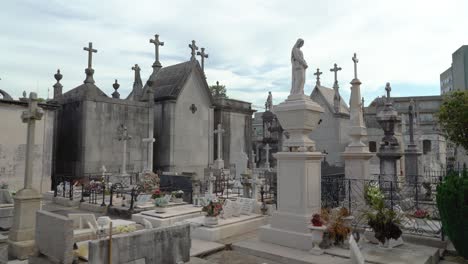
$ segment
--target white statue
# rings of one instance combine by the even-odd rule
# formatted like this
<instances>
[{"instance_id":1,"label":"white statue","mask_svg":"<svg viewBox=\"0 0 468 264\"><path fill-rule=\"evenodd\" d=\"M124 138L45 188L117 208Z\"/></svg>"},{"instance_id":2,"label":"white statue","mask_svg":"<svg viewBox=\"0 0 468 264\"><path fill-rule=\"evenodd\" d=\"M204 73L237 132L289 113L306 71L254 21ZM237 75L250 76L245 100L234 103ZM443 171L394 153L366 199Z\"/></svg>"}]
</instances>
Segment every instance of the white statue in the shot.
<instances>
[{"instance_id":1,"label":"white statue","mask_svg":"<svg viewBox=\"0 0 468 264\"><path fill-rule=\"evenodd\" d=\"M299 94L304 94L305 75L305 71L308 66L304 59L302 51L299 49L304 45L304 40L299 38L293 48L291 53L292 73L292 85L290 95Z\"/></svg>"}]
</instances>

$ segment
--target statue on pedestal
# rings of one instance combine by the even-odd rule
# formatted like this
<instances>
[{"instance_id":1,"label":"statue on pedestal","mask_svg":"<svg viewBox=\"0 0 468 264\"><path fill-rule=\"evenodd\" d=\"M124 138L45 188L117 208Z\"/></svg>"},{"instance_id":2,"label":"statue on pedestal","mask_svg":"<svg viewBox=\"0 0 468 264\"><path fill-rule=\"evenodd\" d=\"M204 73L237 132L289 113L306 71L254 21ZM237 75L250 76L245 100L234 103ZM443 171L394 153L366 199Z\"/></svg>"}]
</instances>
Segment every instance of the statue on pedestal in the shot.
<instances>
[{"instance_id":1,"label":"statue on pedestal","mask_svg":"<svg viewBox=\"0 0 468 264\"><path fill-rule=\"evenodd\" d=\"M307 63L304 59L302 51L299 49L304 45L304 40L299 38L293 48L291 53L292 73L292 85L290 95L300 94L304 94L305 75L305 71L308 67Z\"/></svg>"}]
</instances>

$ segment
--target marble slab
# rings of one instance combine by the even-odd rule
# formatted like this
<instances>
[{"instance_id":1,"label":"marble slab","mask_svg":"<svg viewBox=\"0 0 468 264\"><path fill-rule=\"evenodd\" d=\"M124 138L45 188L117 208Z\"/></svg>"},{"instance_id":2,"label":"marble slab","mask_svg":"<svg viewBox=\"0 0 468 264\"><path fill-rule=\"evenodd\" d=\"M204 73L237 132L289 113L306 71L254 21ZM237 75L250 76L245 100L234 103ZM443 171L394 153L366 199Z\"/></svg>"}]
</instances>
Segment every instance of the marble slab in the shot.
<instances>
[{"instance_id":1,"label":"marble slab","mask_svg":"<svg viewBox=\"0 0 468 264\"><path fill-rule=\"evenodd\" d=\"M147 216L149 216L157 218L163 218L161 219L175 217L188 214L197 213L201 213L201 208L199 207L194 207L193 205L189 205L185 204L187 205L174 206L166 208L166 212L162 213L156 213L155 210L144 211L140 214Z\"/></svg>"},{"instance_id":2,"label":"marble slab","mask_svg":"<svg viewBox=\"0 0 468 264\"><path fill-rule=\"evenodd\" d=\"M205 227L210 228L216 228L234 224L241 222L263 217L262 215L256 214L252 214L250 215L241 215L238 217L233 217L225 219L219 218L218 219L218 224L216 225L208 226L204 226L205 216L203 216L195 218L188 220L188 222L199 224Z\"/></svg>"}]
</instances>

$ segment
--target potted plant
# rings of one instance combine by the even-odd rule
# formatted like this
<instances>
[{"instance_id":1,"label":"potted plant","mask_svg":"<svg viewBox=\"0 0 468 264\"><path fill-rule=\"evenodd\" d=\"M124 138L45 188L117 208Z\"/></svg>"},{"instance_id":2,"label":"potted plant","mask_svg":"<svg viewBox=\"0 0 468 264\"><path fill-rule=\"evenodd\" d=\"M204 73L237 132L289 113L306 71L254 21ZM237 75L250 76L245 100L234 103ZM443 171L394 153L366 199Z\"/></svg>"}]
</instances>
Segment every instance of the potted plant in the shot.
<instances>
[{"instance_id":1,"label":"potted plant","mask_svg":"<svg viewBox=\"0 0 468 264\"><path fill-rule=\"evenodd\" d=\"M341 246L347 248L347 244L344 244L347 242L349 234L351 233L351 225L352 217L349 212L346 208L336 208L327 211L328 214L327 229L330 238L336 246Z\"/></svg>"},{"instance_id":2,"label":"potted plant","mask_svg":"<svg viewBox=\"0 0 468 264\"><path fill-rule=\"evenodd\" d=\"M166 207L168 203L164 196L164 195L159 189L155 189L152 194L152 199L154 199L156 208L156 213L162 213L166 212Z\"/></svg>"},{"instance_id":3,"label":"potted plant","mask_svg":"<svg viewBox=\"0 0 468 264\"><path fill-rule=\"evenodd\" d=\"M210 226L217 225L218 223L218 216L221 214L222 210L222 205L220 202L216 201L210 201L208 205L204 206L202 209L203 212L206 212L205 219L205 225Z\"/></svg>"},{"instance_id":4,"label":"potted plant","mask_svg":"<svg viewBox=\"0 0 468 264\"><path fill-rule=\"evenodd\" d=\"M387 248L397 246L402 244L402 240L400 239L402 232L399 226L400 224L400 216L393 210L385 206L384 197L379 188L378 185L371 184L366 187L365 199L368 201L370 208L365 214L368 221L368 225L371 227L375 234L375 238L380 242L381 246Z\"/></svg>"},{"instance_id":5,"label":"potted plant","mask_svg":"<svg viewBox=\"0 0 468 264\"><path fill-rule=\"evenodd\" d=\"M177 203L182 203L183 201L183 196L184 192L181 190L177 190L179 191L174 191L170 194L172 194L172 202Z\"/></svg>"},{"instance_id":6,"label":"potted plant","mask_svg":"<svg viewBox=\"0 0 468 264\"><path fill-rule=\"evenodd\" d=\"M314 214L311 219L311 223L308 227L311 231L312 248L309 252L314 255L320 255L324 253L324 252L319 246L322 241L324 232L327 230L327 227L325 226L320 214Z\"/></svg>"}]
</instances>

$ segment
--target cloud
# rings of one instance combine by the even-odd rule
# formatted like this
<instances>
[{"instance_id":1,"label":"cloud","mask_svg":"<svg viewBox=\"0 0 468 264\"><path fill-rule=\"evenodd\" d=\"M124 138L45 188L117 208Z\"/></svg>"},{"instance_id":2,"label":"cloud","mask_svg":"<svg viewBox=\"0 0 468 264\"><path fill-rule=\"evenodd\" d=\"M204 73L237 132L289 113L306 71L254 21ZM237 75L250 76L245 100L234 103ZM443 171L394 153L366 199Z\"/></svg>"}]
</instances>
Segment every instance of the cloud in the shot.
<instances>
[{"instance_id":1,"label":"cloud","mask_svg":"<svg viewBox=\"0 0 468 264\"><path fill-rule=\"evenodd\" d=\"M343 69L338 75L342 95L348 100L350 81L353 77L353 65L351 58L356 51L359 58L358 72L362 85L362 92L368 102L381 93L386 82L391 82L394 90L401 94L427 95L438 93L439 74L450 66L452 53L461 45L468 42L465 32L468 27L468 2L462 0L434 1L337 1L252 1L244 0L234 1L140 1L130 3L126 1L35 1L5 1L0 12L0 22L3 26L0 41L1 58L0 63L0 88L17 97L25 90L37 90L43 98L55 82L53 75L59 67L64 75L62 82L66 91L82 84L87 57L82 49L91 40L98 51L93 58L96 84L110 95L114 79L119 79L122 97L129 92L133 82L132 64L140 64L144 80L149 76L154 58L154 46L148 41L157 33L165 44L160 50L162 64L166 66L190 59L188 44L194 39L199 47L205 47L210 56L205 65L209 84L219 81L227 86L230 97L251 102L262 107L269 90L273 92L274 102L278 103L286 97L290 88L290 51L298 36L305 40L303 51L309 66L305 90L309 95L315 82L313 72L319 67L323 73L321 83L331 88L334 76L329 70L335 62Z\"/></svg>"}]
</instances>

